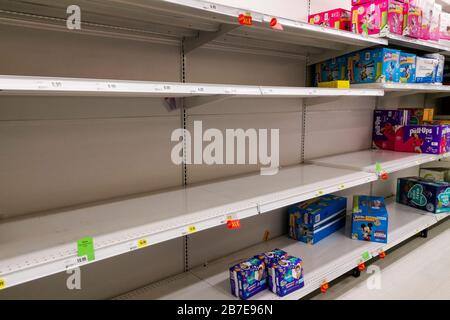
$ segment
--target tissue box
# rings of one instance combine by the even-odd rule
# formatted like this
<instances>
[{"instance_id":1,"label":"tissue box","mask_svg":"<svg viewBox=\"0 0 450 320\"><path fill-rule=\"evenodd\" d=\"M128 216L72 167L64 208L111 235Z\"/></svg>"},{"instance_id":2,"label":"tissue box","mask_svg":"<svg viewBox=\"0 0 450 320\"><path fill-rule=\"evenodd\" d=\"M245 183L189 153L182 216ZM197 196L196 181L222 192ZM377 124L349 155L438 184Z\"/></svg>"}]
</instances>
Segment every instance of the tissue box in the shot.
<instances>
[{"instance_id":1,"label":"tissue box","mask_svg":"<svg viewBox=\"0 0 450 320\"><path fill-rule=\"evenodd\" d=\"M285 296L297 290L302 288L304 285L303 264L302 259L290 256L288 256L283 259L276 262L269 266L268 271L269 276L268 277L270 290L276 294L281 297Z\"/></svg>"},{"instance_id":2,"label":"tissue box","mask_svg":"<svg viewBox=\"0 0 450 320\"><path fill-rule=\"evenodd\" d=\"M351 12L340 8L335 9L328 11L319 13L309 16L309 23L311 24L320 25L326 27L338 29L343 30L350 31L350 21Z\"/></svg>"},{"instance_id":3,"label":"tissue box","mask_svg":"<svg viewBox=\"0 0 450 320\"><path fill-rule=\"evenodd\" d=\"M352 226L352 239L383 243L387 243L388 233L388 214L383 197L359 196L354 196L353 201Z\"/></svg>"},{"instance_id":4,"label":"tissue box","mask_svg":"<svg viewBox=\"0 0 450 320\"><path fill-rule=\"evenodd\" d=\"M330 195L323 196L288 207L289 221L289 235L291 238L305 243L314 244L338 230L344 226L345 222L347 202L347 198Z\"/></svg>"},{"instance_id":5,"label":"tissue box","mask_svg":"<svg viewBox=\"0 0 450 320\"><path fill-rule=\"evenodd\" d=\"M397 129L395 143L395 151L404 152L416 153L439 154L446 153L448 149L448 134L449 130L448 126L430 125L407 125Z\"/></svg>"},{"instance_id":6,"label":"tissue box","mask_svg":"<svg viewBox=\"0 0 450 320\"><path fill-rule=\"evenodd\" d=\"M245 300L268 288L266 266L263 260L256 257L250 259L242 262L230 268L230 275L231 293L235 296Z\"/></svg>"},{"instance_id":7,"label":"tissue box","mask_svg":"<svg viewBox=\"0 0 450 320\"><path fill-rule=\"evenodd\" d=\"M351 59L352 67L352 72L350 72L351 77L350 81L353 83L370 83L379 82L383 83L390 82L394 82L398 83L400 80L400 51L398 50L383 48L379 48L377 49L361 51L353 55Z\"/></svg>"},{"instance_id":8,"label":"tissue box","mask_svg":"<svg viewBox=\"0 0 450 320\"><path fill-rule=\"evenodd\" d=\"M421 168L420 171L420 177L425 179L427 180L445 182L450 182L450 169L448 168Z\"/></svg>"},{"instance_id":9,"label":"tissue box","mask_svg":"<svg viewBox=\"0 0 450 320\"><path fill-rule=\"evenodd\" d=\"M415 83L416 81L416 55L407 53L401 52L400 57L400 82L403 83Z\"/></svg>"},{"instance_id":10,"label":"tissue box","mask_svg":"<svg viewBox=\"0 0 450 320\"><path fill-rule=\"evenodd\" d=\"M435 77L434 82L437 83L442 84L443 82L444 74L445 58L443 55L439 54L435 53L437 54L425 54L424 57L437 60L437 65L435 68Z\"/></svg>"},{"instance_id":11,"label":"tissue box","mask_svg":"<svg viewBox=\"0 0 450 320\"><path fill-rule=\"evenodd\" d=\"M268 266L277 261L284 258L288 255L287 252L284 251L280 249L274 249L274 250L261 254L257 256L260 260L264 261L265 265Z\"/></svg>"},{"instance_id":12,"label":"tissue box","mask_svg":"<svg viewBox=\"0 0 450 320\"><path fill-rule=\"evenodd\" d=\"M446 213L450 212L450 184L446 182L434 182L418 177L410 177L408 178L399 178L397 182L397 195L396 199L398 203L410 206L415 208L433 213Z\"/></svg>"},{"instance_id":13,"label":"tissue box","mask_svg":"<svg viewBox=\"0 0 450 320\"><path fill-rule=\"evenodd\" d=\"M391 150L395 150L395 141L396 135L395 133L398 128L407 124L409 116L409 112L406 110L375 110L374 113L373 139L373 147L378 149Z\"/></svg>"},{"instance_id":14,"label":"tissue box","mask_svg":"<svg viewBox=\"0 0 450 320\"><path fill-rule=\"evenodd\" d=\"M436 72L439 62L437 59L433 59L421 57L417 57L416 60L416 82L419 83L434 83L436 79Z\"/></svg>"}]
</instances>

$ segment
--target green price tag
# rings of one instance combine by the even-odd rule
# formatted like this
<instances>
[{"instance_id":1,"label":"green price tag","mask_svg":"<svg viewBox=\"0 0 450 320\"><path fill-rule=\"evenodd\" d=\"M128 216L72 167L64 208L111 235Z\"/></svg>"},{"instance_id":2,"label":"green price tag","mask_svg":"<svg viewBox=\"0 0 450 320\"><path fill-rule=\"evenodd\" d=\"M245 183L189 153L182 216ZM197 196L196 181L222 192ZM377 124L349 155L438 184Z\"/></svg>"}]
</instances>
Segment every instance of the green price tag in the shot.
<instances>
[{"instance_id":1,"label":"green price tag","mask_svg":"<svg viewBox=\"0 0 450 320\"><path fill-rule=\"evenodd\" d=\"M368 251L367 251L362 254L362 258L364 261L368 261L370 259L370 255Z\"/></svg>"},{"instance_id":2,"label":"green price tag","mask_svg":"<svg viewBox=\"0 0 450 320\"><path fill-rule=\"evenodd\" d=\"M376 173L381 173L383 171L382 168L381 164L377 162L375 166L375 169Z\"/></svg>"},{"instance_id":3,"label":"green price tag","mask_svg":"<svg viewBox=\"0 0 450 320\"><path fill-rule=\"evenodd\" d=\"M78 257L81 257L86 256L88 261L92 261L95 260L94 247L93 237L85 237L85 238L79 239L77 242Z\"/></svg>"}]
</instances>

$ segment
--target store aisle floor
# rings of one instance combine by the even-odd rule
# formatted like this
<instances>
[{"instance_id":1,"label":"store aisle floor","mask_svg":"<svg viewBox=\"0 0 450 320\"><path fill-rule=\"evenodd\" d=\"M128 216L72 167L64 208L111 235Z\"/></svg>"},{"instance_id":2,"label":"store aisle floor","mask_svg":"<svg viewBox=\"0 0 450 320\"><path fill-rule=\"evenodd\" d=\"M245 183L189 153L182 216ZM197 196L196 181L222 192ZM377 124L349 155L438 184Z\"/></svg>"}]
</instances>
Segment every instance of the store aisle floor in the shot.
<instances>
[{"instance_id":1,"label":"store aisle floor","mask_svg":"<svg viewBox=\"0 0 450 320\"><path fill-rule=\"evenodd\" d=\"M350 300L368 299L372 300L383 299L450 299L450 220L448 220L429 231L428 239L417 238L397 248L388 254L385 259L376 261L372 266L378 266L380 271L370 274L364 271L358 279L351 276L344 277L330 287L329 291L325 294L320 294L314 297L315 300L331 299ZM368 289L377 287L380 283L379 289ZM375 273L380 278L375 278Z\"/></svg>"}]
</instances>

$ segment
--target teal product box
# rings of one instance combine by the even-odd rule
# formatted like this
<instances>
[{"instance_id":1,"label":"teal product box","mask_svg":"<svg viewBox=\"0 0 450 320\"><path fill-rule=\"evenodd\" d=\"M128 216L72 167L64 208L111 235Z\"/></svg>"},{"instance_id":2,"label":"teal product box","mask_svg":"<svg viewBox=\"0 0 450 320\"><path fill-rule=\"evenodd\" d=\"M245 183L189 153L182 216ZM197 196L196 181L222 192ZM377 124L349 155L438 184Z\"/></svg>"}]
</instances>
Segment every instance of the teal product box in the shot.
<instances>
[{"instance_id":1,"label":"teal product box","mask_svg":"<svg viewBox=\"0 0 450 320\"><path fill-rule=\"evenodd\" d=\"M263 260L256 256L248 260L242 262L230 268L230 275L231 293L235 296L241 299L246 300L260 292L267 289L268 285L267 280L267 273L266 266Z\"/></svg>"},{"instance_id":2,"label":"teal product box","mask_svg":"<svg viewBox=\"0 0 450 320\"><path fill-rule=\"evenodd\" d=\"M400 56L400 82L403 83L415 83L416 81L416 56L417 55L413 54L402 52L401 51Z\"/></svg>"},{"instance_id":3,"label":"teal product box","mask_svg":"<svg viewBox=\"0 0 450 320\"><path fill-rule=\"evenodd\" d=\"M397 196L396 198L397 202L402 204L433 213L446 213L450 212L450 183L438 181L432 181L418 177L410 177L406 178L399 178L397 182Z\"/></svg>"},{"instance_id":4,"label":"teal product box","mask_svg":"<svg viewBox=\"0 0 450 320\"><path fill-rule=\"evenodd\" d=\"M268 267L268 276L269 286L270 290L276 294L281 297L285 296L291 293L304 287L304 277L303 264L302 259L290 256L288 256L283 259L279 260Z\"/></svg>"},{"instance_id":5,"label":"teal product box","mask_svg":"<svg viewBox=\"0 0 450 320\"><path fill-rule=\"evenodd\" d=\"M331 195L326 195L288 207L289 221L289 235L292 239L300 241L305 243L314 244L318 242L341 228L345 225L347 202L347 198Z\"/></svg>"},{"instance_id":6,"label":"teal product box","mask_svg":"<svg viewBox=\"0 0 450 320\"><path fill-rule=\"evenodd\" d=\"M347 80L347 61L346 56L343 56L331 59L321 64L321 69L320 82L324 82L340 80Z\"/></svg>"},{"instance_id":7,"label":"teal product box","mask_svg":"<svg viewBox=\"0 0 450 320\"><path fill-rule=\"evenodd\" d=\"M387 243L388 237L388 214L383 197L361 196L354 196L353 201L352 224L352 239L382 243Z\"/></svg>"},{"instance_id":8,"label":"teal product box","mask_svg":"<svg viewBox=\"0 0 450 320\"><path fill-rule=\"evenodd\" d=\"M351 68L352 72L351 81L353 83L373 83L377 82L382 83L400 83L400 51L386 48L379 48L377 49L360 51L354 54L351 59L352 66Z\"/></svg>"},{"instance_id":9,"label":"teal product box","mask_svg":"<svg viewBox=\"0 0 450 320\"><path fill-rule=\"evenodd\" d=\"M271 251L263 253L257 256L259 259L263 260L266 266L268 266L275 262L288 256L287 252L277 248L278 249L274 249Z\"/></svg>"}]
</instances>

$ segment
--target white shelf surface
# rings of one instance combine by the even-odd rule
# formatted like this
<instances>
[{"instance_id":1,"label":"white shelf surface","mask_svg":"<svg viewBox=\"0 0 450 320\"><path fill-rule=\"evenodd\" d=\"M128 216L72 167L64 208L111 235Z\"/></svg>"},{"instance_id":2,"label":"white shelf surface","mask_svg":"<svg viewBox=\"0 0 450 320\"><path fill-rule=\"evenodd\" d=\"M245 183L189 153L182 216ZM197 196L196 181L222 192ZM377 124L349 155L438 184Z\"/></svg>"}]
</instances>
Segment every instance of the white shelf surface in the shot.
<instances>
[{"instance_id":1,"label":"white shelf surface","mask_svg":"<svg viewBox=\"0 0 450 320\"><path fill-rule=\"evenodd\" d=\"M450 55L450 47L436 41L426 40L417 39L399 35L390 33L385 37L388 41L390 45L395 45L400 46L405 48L409 48L423 51L427 52L438 53L448 56Z\"/></svg>"},{"instance_id":2,"label":"white shelf surface","mask_svg":"<svg viewBox=\"0 0 450 320\"><path fill-rule=\"evenodd\" d=\"M203 97L207 96L250 97L306 98L323 97L356 96L384 96L383 90L375 89L336 89L301 87L267 87L240 85L218 84L207 84L141 81L133 81L119 80L45 77L0 75L0 94L12 95L85 95L151 97Z\"/></svg>"},{"instance_id":3,"label":"white shelf surface","mask_svg":"<svg viewBox=\"0 0 450 320\"><path fill-rule=\"evenodd\" d=\"M450 86L445 85L433 84L419 84L413 83L409 84L397 83L368 83L366 84L352 84L351 87L355 89L375 89L384 90L386 95L397 95L402 96L407 95L422 94L426 93L429 94L450 95Z\"/></svg>"},{"instance_id":4,"label":"white shelf surface","mask_svg":"<svg viewBox=\"0 0 450 320\"><path fill-rule=\"evenodd\" d=\"M0 236L4 240L0 242L0 278L4 279L8 287L56 273L77 265L77 252L76 241L87 236L93 237L96 258L94 262L138 249L137 242L143 238L151 245L224 224L231 219L242 219L324 194L333 192L378 179L374 174L343 169L325 168L312 165L302 165L279 170L277 175L263 176L258 174L150 195L54 213L40 215L0 223Z\"/></svg>"},{"instance_id":5,"label":"white shelf surface","mask_svg":"<svg viewBox=\"0 0 450 320\"><path fill-rule=\"evenodd\" d=\"M316 58L323 55L336 56L346 52L358 50L377 45L387 45L387 40L373 37L367 37L340 30L322 27L303 22L286 19L246 9L227 6L199 0L167 0L159 1L125 0L111 0L112 3L104 4L99 1L80 0L76 3L83 9L83 17L81 33L104 35L115 35L131 39L176 43L184 37L188 39L186 48L190 50L202 46L225 48L233 50L245 50L257 53L261 51L282 55L305 56L309 54ZM16 0L3 4L0 22L25 26L29 24L35 27L54 28L62 32L69 32L65 30L66 18L66 8L71 4L70 0ZM241 26L238 21L238 15L251 13L253 26ZM277 30L270 27L270 22L275 17L284 30ZM28 16L16 13L33 14Z\"/></svg>"},{"instance_id":6,"label":"white shelf surface","mask_svg":"<svg viewBox=\"0 0 450 320\"><path fill-rule=\"evenodd\" d=\"M314 245L310 245L295 241L283 236L238 252L192 270L189 274L194 275L197 279L201 279L210 286L202 287L201 297L209 296L204 291L212 292L209 299L216 299L219 291L229 299L237 299L230 294L229 273L228 268L254 255L277 248L283 249L291 255L301 257L304 263L305 277L305 287L289 295L282 298L267 290L253 297L254 300L297 300L320 288L324 281L330 282L356 267L363 261L363 254L367 252L371 258L376 257L382 251L386 251L438 222L435 216L416 209L395 203L391 198L388 202L389 222L388 243L386 244L354 240L350 239L350 216L347 217L346 227ZM167 297L177 298L177 294L184 286L184 282L175 280L168 281L159 288L152 285L129 293L121 297L128 299L163 299ZM182 299L201 299L194 290L190 296L183 295ZM224 299L221 295L218 299ZM169 289L171 294L166 293Z\"/></svg>"},{"instance_id":7,"label":"white shelf surface","mask_svg":"<svg viewBox=\"0 0 450 320\"><path fill-rule=\"evenodd\" d=\"M383 170L389 173L420 165L426 163L436 161L447 155L443 155L421 154L397 152L386 150L365 150L363 151L355 152L309 160L308 162L316 165L333 167L336 168L343 168L353 170L358 170L376 173L375 169L376 163L380 163Z\"/></svg>"}]
</instances>

